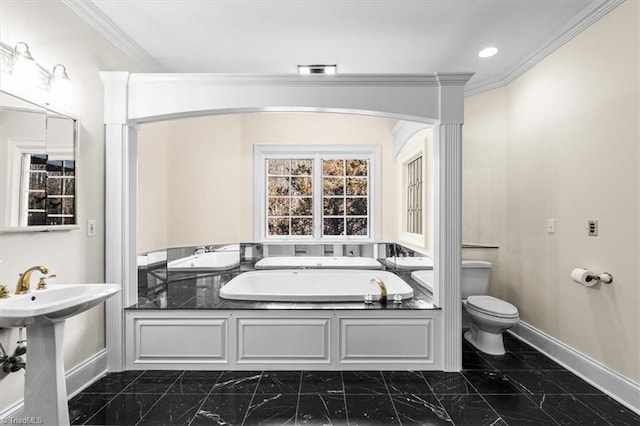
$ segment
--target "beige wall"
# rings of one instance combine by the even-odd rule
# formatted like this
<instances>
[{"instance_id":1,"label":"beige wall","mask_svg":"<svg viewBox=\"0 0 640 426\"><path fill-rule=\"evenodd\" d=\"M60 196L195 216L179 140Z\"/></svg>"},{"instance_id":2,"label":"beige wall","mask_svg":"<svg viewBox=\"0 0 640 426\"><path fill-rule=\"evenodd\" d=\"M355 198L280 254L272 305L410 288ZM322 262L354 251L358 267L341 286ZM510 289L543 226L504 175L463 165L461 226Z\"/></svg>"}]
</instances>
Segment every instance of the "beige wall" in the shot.
<instances>
[{"instance_id":1,"label":"beige wall","mask_svg":"<svg viewBox=\"0 0 640 426\"><path fill-rule=\"evenodd\" d=\"M640 380L640 340L637 331L640 325L639 261L640 257L639 121L640 3L626 2L504 88L469 98L466 103L464 138L464 240L499 244L497 272L492 291L518 306L522 320L630 378ZM598 272L610 271L615 279L613 284L587 288L573 283L568 276L574 267L588 267ZM599 237L587 236L587 221L591 219L599 220ZM546 233L546 220L555 217L557 228L555 235Z\"/></svg>"},{"instance_id":2,"label":"beige wall","mask_svg":"<svg viewBox=\"0 0 640 426\"><path fill-rule=\"evenodd\" d=\"M138 199L140 214L138 240L138 252L161 248L253 240L253 146L263 144L379 144L382 148L382 239L395 240L396 226L394 172L391 129L395 120L352 115L299 113L252 113L191 118L143 125L139 137L139 184ZM157 179L150 175L158 165L148 165L163 155L157 152L165 139L169 141L166 170L168 174L166 186L161 176ZM164 228L168 230L164 247L160 238L153 240L153 232L162 233ZM153 210L166 201L166 213Z\"/></svg>"},{"instance_id":3,"label":"beige wall","mask_svg":"<svg viewBox=\"0 0 640 426\"><path fill-rule=\"evenodd\" d=\"M38 62L50 69L57 63L63 63L66 67L73 84L75 98L69 112L80 118L80 173L78 185L78 218L81 229L72 231L43 233L0 234L0 282L5 283L13 290L19 273L34 265L46 265L58 276L57 281L71 283L104 282L104 172L103 87L97 71L104 70L144 71L59 1L1 1L0 40L9 45L22 41L27 42L33 55ZM102 305L67 321L64 344L64 363L67 370L104 349L104 312ZM0 372L0 412L23 398L24 374L20 372L5 376ZM17 337L17 331L0 330L0 341L7 350L13 351ZM97 237L86 237L86 219L97 219Z\"/></svg>"}]
</instances>

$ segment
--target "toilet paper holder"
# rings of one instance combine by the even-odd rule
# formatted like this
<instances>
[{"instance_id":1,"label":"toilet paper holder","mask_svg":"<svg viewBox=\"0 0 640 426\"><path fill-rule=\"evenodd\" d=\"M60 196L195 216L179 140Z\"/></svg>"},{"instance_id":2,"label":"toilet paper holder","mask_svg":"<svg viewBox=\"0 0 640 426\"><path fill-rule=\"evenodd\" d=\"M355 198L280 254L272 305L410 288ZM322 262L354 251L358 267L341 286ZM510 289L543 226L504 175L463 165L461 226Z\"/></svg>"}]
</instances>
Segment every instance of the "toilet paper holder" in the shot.
<instances>
[{"instance_id":1,"label":"toilet paper holder","mask_svg":"<svg viewBox=\"0 0 640 426\"><path fill-rule=\"evenodd\" d=\"M604 272L600 274L591 274L586 277L587 282L588 282L592 280L597 281L603 282L601 283L609 284L613 282L613 275L607 272Z\"/></svg>"}]
</instances>

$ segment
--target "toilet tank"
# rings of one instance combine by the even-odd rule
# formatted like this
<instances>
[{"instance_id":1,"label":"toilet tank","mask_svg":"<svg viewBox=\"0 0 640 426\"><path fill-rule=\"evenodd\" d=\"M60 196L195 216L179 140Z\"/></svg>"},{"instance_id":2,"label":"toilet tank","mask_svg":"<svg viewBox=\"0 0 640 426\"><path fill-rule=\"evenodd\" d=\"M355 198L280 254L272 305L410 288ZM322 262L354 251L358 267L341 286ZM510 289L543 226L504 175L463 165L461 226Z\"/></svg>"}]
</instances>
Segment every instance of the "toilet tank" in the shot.
<instances>
[{"instance_id":1,"label":"toilet tank","mask_svg":"<svg viewBox=\"0 0 640 426\"><path fill-rule=\"evenodd\" d=\"M491 276L491 270L492 266L491 262L471 260L462 261L461 278L461 295L462 299L465 299L472 295L487 295L489 291Z\"/></svg>"}]
</instances>

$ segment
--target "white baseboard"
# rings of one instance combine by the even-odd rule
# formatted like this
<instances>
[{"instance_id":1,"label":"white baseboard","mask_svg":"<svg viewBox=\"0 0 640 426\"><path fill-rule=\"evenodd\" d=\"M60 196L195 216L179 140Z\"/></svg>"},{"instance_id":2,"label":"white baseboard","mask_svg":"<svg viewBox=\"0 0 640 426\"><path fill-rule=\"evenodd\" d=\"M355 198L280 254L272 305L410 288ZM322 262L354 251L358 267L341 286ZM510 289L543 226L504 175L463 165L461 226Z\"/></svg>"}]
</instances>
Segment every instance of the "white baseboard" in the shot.
<instances>
[{"instance_id":1,"label":"white baseboard","mask_svg":"<svg viewBox=\"0 0 640 426\"><path fill-rule=\"evenodd\" d=\"M518 325L509 331L517 337L528 343L589 383L640 415L640 384L626 377L547 334L524 322L520 321Z\"/></svg>"},{"instance_id":2,"label":"white baseboard","mask_svg":"<svg viewBox=\"0 0 640 426\"><path fill-rule=\"evenodd\" d=\"M107 370L107 350L103 349L66 372L65 376L68 398L70 399L94 382L106 374ZM21 419L24 415L24 400L21 399L0 412L0 423L4 423L5 419Z\"/></svg>"}]
</instances>

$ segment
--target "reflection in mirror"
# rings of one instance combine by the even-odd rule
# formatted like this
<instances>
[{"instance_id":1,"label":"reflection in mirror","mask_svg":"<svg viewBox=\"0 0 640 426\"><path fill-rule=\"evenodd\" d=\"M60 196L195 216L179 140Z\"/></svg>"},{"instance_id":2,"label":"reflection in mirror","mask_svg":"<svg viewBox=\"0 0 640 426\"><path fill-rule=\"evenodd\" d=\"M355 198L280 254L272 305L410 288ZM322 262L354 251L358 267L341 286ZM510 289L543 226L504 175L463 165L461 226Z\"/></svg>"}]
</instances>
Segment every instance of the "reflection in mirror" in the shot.
<instances>
[{"instance_id":1,"label":"reflection in mirror","mask_svg":"<svg viewBox=\"0 0 640 426\"><path fill-rule=\"evenodd\" d=\"M77 121L0 91L0 186L1 192L0 227L3 231L55 229L65 225L77 225L76 210L76 129Z\"/></svg>"}]
</instances>

